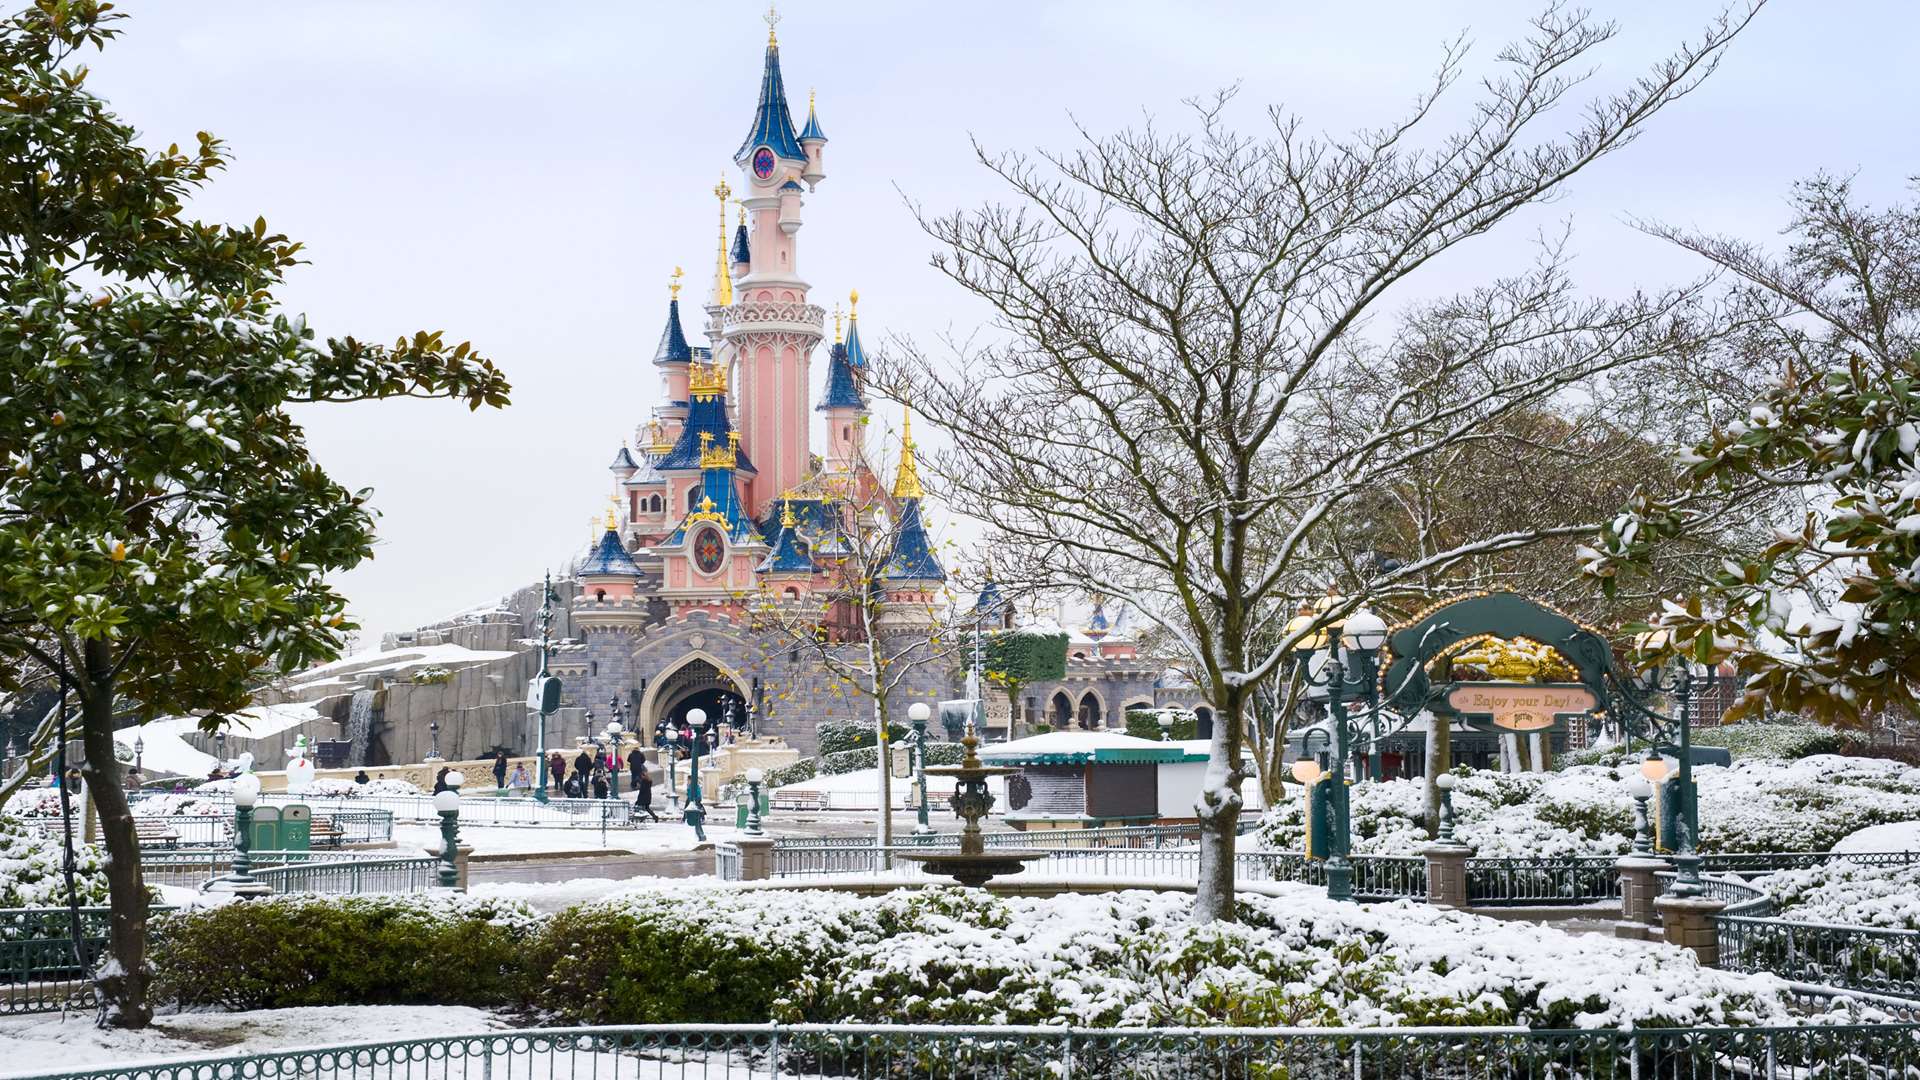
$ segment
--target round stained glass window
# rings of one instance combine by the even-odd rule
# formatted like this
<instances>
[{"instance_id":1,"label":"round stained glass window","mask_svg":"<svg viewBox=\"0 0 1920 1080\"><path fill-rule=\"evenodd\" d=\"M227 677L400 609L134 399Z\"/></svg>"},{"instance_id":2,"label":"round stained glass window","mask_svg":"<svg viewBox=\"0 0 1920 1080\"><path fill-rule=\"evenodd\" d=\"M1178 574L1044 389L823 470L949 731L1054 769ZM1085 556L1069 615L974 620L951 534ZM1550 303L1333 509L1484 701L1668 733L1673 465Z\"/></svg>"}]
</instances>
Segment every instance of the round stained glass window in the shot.
<instances>
[{"instance_id":1,"label":"round stained glass window","mask_svg":"<svg viewBox=\"0 0 1920 1080\"><path fill-rule=\"evenodd\" d=\"M776 163L776 158L772 150L764 145L756 149L752 157L752 167L754 175L759 179L766 180L772 177Z\"/></svg>"},{"instance_id":2,"label":"round stained glass window","mask_svg":"<svg viewBox=\"0 0 1920 1080\"><path fill-rule=\"evenodd\" d=\"M724 562L726 553L724 540L719 530L708 526L698 531L693 540L693 560L697 569L703 574L710 575L718 573Z\"/></svg>"}]
</instances>

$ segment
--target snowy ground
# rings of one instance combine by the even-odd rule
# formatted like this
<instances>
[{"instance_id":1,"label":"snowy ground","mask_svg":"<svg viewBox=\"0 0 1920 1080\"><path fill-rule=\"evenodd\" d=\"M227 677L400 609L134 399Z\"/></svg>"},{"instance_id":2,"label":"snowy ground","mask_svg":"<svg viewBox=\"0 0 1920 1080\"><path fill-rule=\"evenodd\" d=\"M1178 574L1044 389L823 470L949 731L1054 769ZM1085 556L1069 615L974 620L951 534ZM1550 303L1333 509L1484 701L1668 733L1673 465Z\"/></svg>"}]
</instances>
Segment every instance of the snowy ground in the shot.
<instances>
[{"instance_id":1,"label":"snowy ground","mask_svg":"<svg viewBox=\"0 0 1920 1080\"><path fill-rule=\"evenodd\" d=\"M452 1006L344 1006L227 1013L193 1012L156 1017L150 1030L135 1032L96 1028L90 1012L0 1017L0 1076L27 1076L59 1073L82 1068L108 1066L123 1068L142 1061L272 1051L345 1042L365 1042L485 1032L508 1026L484 1010Z\"/></svg>"},{"instance_id":2,"label":"snowy ground","mask_svg":"<svg viewBox=\"0 0 1920 1080\"><path fill-rule=\"evenodd\" d=\"M1831 850L1840 853L1909 851L1920 850L1920 821L1903 821L1872 826L1856 831L1836 843Z\"/></svg>"},{"instance_id":3,"label":"snowy ground","mask_svg":"<svg viewBox=\"0 0 1920 1080\"><path fill-rule=\"evenodd\" d=\"M192 747L180 736L198 730L199 716L162 718L116 731L113 738L131 753L137 738L141 743L140 763L149 773L205 776L217 763L215 758ZM250 707L237 713L231 733L248 738L263 738L315 719L319 716L311 705L302 702Z\"/></svg>"},{"instance_id":4,"label":"snowy ground","mask_svg":"<svg viewBox=\"0 0 1920 1080\"><path fill-rule=\"evenodd\" d=\"M476 856L507 853L533 855L550 853L604 850L638 853L692 851L700 844L692 828L665 812L658 811L663 819L658 823L644 822L637 826L611 826L604 831L583 827L542 828L525 826L461 827L461 842L472 845ZM396 853L403 855L438 847L440 835L437 825L396 823L393 828ZM708 842L728 841L740 835L727 816L727 824L714 824L719 815L715 812L705 827Z\"/></svg>"},{"instance_id":5,"label":"snowy ground","mask_svg":"<svg viewBox=\"0 0 1920 1080\"><path fill-rule=\"evenodd\" d=\"M879 771L875 768L834 775L823 775L780 788L781 793L817 793L823 796L823 807L834 810L875 810L878 806ZM927 777L929 802L942 808L953 792L957 782L952 777L936 776ZM895 777L891 786L891 800L895 809L909 809L907 800L912 785L908 779ZM988 779L989 788L999 807L1006 807L1003 778L996 776Z\"/></svg>"}]
</instances>

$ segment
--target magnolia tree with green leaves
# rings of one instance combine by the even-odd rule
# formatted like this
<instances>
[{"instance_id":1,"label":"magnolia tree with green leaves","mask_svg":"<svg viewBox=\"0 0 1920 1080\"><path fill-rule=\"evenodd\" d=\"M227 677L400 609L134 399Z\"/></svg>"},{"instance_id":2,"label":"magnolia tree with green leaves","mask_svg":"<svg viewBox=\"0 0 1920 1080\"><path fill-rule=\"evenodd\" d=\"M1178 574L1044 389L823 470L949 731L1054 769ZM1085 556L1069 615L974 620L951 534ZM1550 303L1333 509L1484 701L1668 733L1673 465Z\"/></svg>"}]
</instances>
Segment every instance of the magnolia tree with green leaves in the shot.
<instances>
[{"instance_id":1,"label":"magnolia tree with green leaves","mask_svg":"<svg viewBox=\"0 0 1920 1080\"><path fill-rule=\"evenodd\" d=\"M1678 490L1641 490L1583 556L1585 570L1610 591L1661 553L1720 527L1695 497L1700 492L1768 491L1777 495L1769 536L1723 560L1720 574L1697 595L1667 602L1651 621L1669 630L1676 646L1703 661L1736 654L1748 678L1746 695L1730 716L1770 707L1852 724L1876 709L1914 710L1920 678L1920 207L1910 202L1876 210L1857 201L1846 180L1819 176L1794 188L1787 249L1781 254L1747 242L1650 225L1647 229L1706 258L1734 279L1729 298L1750 328L1720 344L1766 384L1742 415L1727 417L1683 456Z\"/></svg>"},{"instance_id":2,"label":"magnolia tree with green leaves","mask_svg":"<svg viewBox=\"0 0 1920 1080\"><path fill-rule=\"evenodd\" d=\"M203 711L212 730L264 680L336 656L351 625L327 576L369 558L374 530L367 494L336 485L312 458L288 405L408 396L457 398L472 407L505 405L509 386L500 372L470 348L425 331L384 346L348 338L321 339L272 295L301 248L260 221L235 227L190 219L184 203L225 164L223 144L202 132L190 148L150 152L87 86L81 50L102 48L116 33L110 4L44 0L0 25L0 461L0 691L36 668L53 674L74 707L84 748L86 787L98 810L110 877L110 954L95 974L102 1023L136 1028L148 1023L147 906L135 829L114 757L113 728L125 718Z\"/></svg>"}]
</instances>

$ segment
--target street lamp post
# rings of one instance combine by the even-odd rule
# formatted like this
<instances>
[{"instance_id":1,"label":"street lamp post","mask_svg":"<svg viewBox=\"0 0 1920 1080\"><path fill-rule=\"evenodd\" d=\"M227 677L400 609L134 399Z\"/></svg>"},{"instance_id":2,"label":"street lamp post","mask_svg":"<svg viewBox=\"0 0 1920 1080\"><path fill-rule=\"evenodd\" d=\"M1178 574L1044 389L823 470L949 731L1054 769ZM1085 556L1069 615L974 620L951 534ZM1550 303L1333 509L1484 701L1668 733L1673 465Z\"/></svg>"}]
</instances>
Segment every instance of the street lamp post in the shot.
<instances>
[{"instance_id":1,"label":"street lamp post","mask_svg":"<svg viewBox=\"0 0 1920 1080\"><path fill-rule=\"evenodd\" d=\"M460 797L459 788L464 782L464 774L454 770L445 778L448 786L433 796L433 804L441 819L441 861L438 871L439 886L448 889L458 889L458 870L457 863Z\"/></svg>"},{"instance_id":2,"label":"street lamp post","mask_svg":"<svg viewBox=\"0 0 1920 1080\"><path fill-rule=\"evenodd\" d=\"M543 804L548 803L550 778L547 748L545 740L549 715L559 702L559 689L548 668L551 650L552 605L556 597L551 584L550 570L544 580L544 591L541 612L541 636L540 669L535 677L530 702L537 715L536 747L538 782L534 795L536 801ZM551 778L551 782L557 784L560 778Z\"/></svg>"},{"instance_id":3,"label":"street lamp post","mask_svg":"<svg viewBox=\"0 0 1920 1080\"><path fill-rule=\"evenodd\" d=\"M1441 791L1442 799L1437 841L1442 844L1451 844L1455 842L1454 830L1455 822L1452 795L1457 779L1451 772L1445 772L1435 777L1434 784Z\"/></svg>"},{"instance_id":4,"label":"street lamp post","mask_svg":"<svg viewBox=\"0 0 1920 1080\"><path fill-rule=\"evenodd\" d=\"M1652 786L1644 776L1637 773L1626 780L1627 790L1634 803L1634 815L1635 829L1630 854L1635 857L1646 857L1652 855L1648 802L1652 793Z\"/></svg>"},{"instance_id":5,"label":"street lamp post","mask_svg":"<svg viewBox=\"0 0 1920 1080\"><path fill-rule=\"evenodd\" d=\"M703 843L706 839L703 828L705 815L700 786L699 765L701 746L704 736L701 730L707 718L703 709L695 708L688 711L686 718L694 731L690 762L690 775L685 808L683 812L683 820L694 829L697 838Z\"/></svg>"},{"instance_id":6,"label":"street lamp post","mask_svg":"<svg viewBox=\"0 0 1920 1080\"><path fill-rule=\"evenodd\" d=\"M1702 859L1697 850L1699 830L1697 790L1693 782L1691 752L1691 714L1696 675L1693 663L1683 657L1670 666L1659 660L1648 664L1632 674L1632 689L1642 694L1663 694L1675 700L1678 706L1671 718L1652 711L1636 693L1624 692L1618 696L1625 706L1649 720L1669 728L1669 733L1677 736L1677 837L1672 860L1677 874L1670 894L1682 897L1698 897L1706 892L1700 878ZM1640 635L1636 640L1637 651L1646 656L1659 655L1671 642L1668 632L1657 628ZM1661 784L1668 774L1667 765L1655 749L1650 749L1649 758L1642 763L1642 774L1651 786Z\"/></svg>"},{"instance_id":7,"label":"street lamp post","mask_svg":"<svg viewBox=\"0 0 1920 1080\"><path fill-rule=\"evenodd\" d=\"M620 797L618 782L621 762L620 753L624 728L617 718L618 713L616 710L616 718L608 723L605 730L610 745L609 780L611 798L617 799Z\"/></svg>"},{"instance_id":8,"label":"street lamp post","mask_svg":"<svg viewBox=\"0 0 1920 1080\"><path fill-rule=\"evenodd\" d=\"M423 761L430 762L443 760L439 751L438 740L439 725L436 718L429 723L430 745L428 753Z\"/></svg>"},{"instance_id":9,"label":"street lamp post","mask_svg":"<svg viewBox=\"0 0 1920 1080\"><path fill-rule=\"evenodd\" d=\"M253 810L260 792L260 781L253 773L245 773L234 779L232 793L235 810L232 860L229 873L207 883L206 890L246 897L268 895L272 889L251 875L251 840Z\"/></svg>"},{"instance_id":10,"label":"street lamp post","mask_svg":"<svg viewBox=\"0 0 1920 1080\"><path fill-rule=\"evenodd\" d=\"M1159 714L1157 722L1161 730L1161 742L1171 742L1171 732L1174 722L1171 711L1163 709Z\"/></svg>"},{"instance_id":11,"label":"street lamp post","mask_svg":"<svg viewBox=\"0 0 1920 1080\"><path fill-rule=\"evenodd\" d=\"M1357 694L1371 703L1372 694L1366 690L1375 679L1374 664L1387 635L1385 621L1364 607L1351 613L1343 623L1302 639L1309 657L1323 636L1327 659L1325 683L1335 762L1339 763L1330 795L1333 814L1332 835L1328 838L1327 887L1329 899L1348 901L1352 899L1352 868L1350 858L1350 804L1347 778L1352 765L1351 726L1345 702Z\"/></svg>"},{"instance_id":12,"label":"street lamp post","mask_svg":"<svg viewBox=\"0 0 1920 1080\"><path fill-rule=\"evenodd\" d=\"M757 767L746 769L745 777L748 784L750 801L746 825L743 835L757 837L765 835L763 828L760 807L760 790L764 777L763 771Z\"/></svg>"},{"instance_id":13,"label":"street lamp post","mask_svg":"<svg viewBox=\"0 0 1920 1080\"><path fill-rule=\"evenodd\" d=\"M929 706L921 701L909 705L908 714L913 728L915 781L918 789L915 834L925 836L933 833L929 820L929 805L925 774L926 761L927 722L931 714ZM887 767L887 762L881 761L881 768Z\"/></svg>"},{"instance_id":14,"label":"street lamp post","mask_svg":"<svg viewBox=\"0 0 1920 1080\"><path fill-rule=\"evenodd\" d=\"M134 746L134 750L136 758L135 767L136 772L143 772L143 764L144 742L143 737L136 735Z\"/></svg>"}]
</instances>

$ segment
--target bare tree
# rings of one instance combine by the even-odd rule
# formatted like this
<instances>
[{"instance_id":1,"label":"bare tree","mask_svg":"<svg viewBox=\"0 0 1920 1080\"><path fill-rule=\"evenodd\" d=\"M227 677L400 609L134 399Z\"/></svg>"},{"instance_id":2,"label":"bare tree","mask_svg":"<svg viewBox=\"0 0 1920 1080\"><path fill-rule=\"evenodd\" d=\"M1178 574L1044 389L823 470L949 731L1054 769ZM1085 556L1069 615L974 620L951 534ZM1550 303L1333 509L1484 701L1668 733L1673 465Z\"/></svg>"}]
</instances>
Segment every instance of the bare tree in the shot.
<instances>
[{"instance_id":1,"label":"bare tree","mask_svg":"<svg viewBox=\"0 0 1920 1080\"><path fill-rule=\"evenodd\" d=\"M988 520L1002 572L1122 597L1167 631L1218 713L1208 782L1196 808L1204 832L1196 920L1232 918L1232 852L1251 700L1280 670L1301 635L1283 632L1297 602L1336 576L1357 499L1516 411L1542 406L1608 370L1696 347L1696 287L1609 303L1575 298L1556 252L1492 284L1417 309L1388 340L1390 353L1430 353L1431 363L1402 372L1394 392L1366 398L1362 431L1332 430L1315 404L1366 384L1363 326L1385 299L1440 254L1552 195L1582 168L1628 144L1656 113L1701 85L1755 10L1727 14L1623 90L1596 96L1567 129L1540 130L1590 76L1589 59L1615 28L1554 6L1498 55L1505 72L1486 78L1464 125L1423 147L1416 143L1461 71L1464 49L1448 49L1430 88L1399 123L1341 138L1306 135L1299 119L1275 107L1269 132L1249 138L1228 127L1229 92L1197 105L1197 131L1166 132L1152 122L1038 159L978 149L979 160L1010 186L1016 203L921 219L943 250L934 265L995 310L997 342L955 345L958 363L903 344L876 365L876 381L953 433L953 447L935 462L956 501ZM1339 620L1374 595L1471 557L1592 531L1593 521L1544 527L1464 529L1444 547L1348 581L1321 621Z\"/></svg>"},{"instance_id":2,"label":"bare tree","mask_svg":"<svg viewBox=\"0 0 1920 1080\"><path fill-rule=\"evenodd\" d=\"M884 849L892 844L889 730L903 698L916 692L909 679L945 678L947 658L956 644L954 609L920 515L921 492L909 434L892 497L869 485L846 483L820 502L822 517L811 530L787 508L758 588L749 598L754 627L805 653L843 687L869 704L878 748L879 844Z\"/></svg>"}]
</instances>

